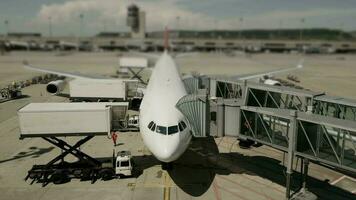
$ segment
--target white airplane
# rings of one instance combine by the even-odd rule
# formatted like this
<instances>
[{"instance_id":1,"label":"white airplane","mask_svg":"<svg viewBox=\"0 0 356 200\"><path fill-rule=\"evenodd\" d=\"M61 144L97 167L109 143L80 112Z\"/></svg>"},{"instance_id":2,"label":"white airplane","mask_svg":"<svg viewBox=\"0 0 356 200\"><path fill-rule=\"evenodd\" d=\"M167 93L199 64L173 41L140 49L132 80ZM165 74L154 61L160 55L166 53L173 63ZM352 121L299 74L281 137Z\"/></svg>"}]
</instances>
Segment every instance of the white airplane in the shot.
<instances>
[{"instance_id":1,"label":"white airplane","mask_svg":"<svg viewBox=\"0 0 356 200\"><path fill-rule=\"evenodd\" d=\"M192 137L189 125L183 114L176 108L176 104L181 98L187 94L177 66L168 51L168 37L165 37L165 51L158 59L154 67L143 98L140 108L140 129L143 140L146 146L156 158L164 163L169 163L176 160L185 152L189 145ZM297 69L302 68L301 63L297 66L292 68L277 70L254 74L249 74L245 76L235 76L236 80L243 80L265 76ZM76 78L79 78L83 76L76 74L68 73L32 67L27 64L29 63L24 63L26 68L38 71ZM84 77L88 78L92 77Z\"/></svg>"}]
</instances>

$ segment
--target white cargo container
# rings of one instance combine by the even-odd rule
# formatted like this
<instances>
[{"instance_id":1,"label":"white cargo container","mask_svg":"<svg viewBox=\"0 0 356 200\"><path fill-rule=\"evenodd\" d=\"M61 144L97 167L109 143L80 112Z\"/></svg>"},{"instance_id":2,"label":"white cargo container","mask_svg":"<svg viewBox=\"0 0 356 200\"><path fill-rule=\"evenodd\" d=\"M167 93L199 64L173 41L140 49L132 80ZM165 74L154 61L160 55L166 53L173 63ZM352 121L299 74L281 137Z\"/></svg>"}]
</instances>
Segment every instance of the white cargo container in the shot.
<instances>
[{"instance_id":1,"label":"white cargo container","mask_svg":"<svg viewBox=\"0 0 356 200\"><path fill-rule=\"evenodd\" d=\"M119 99L126 100L126 83L130 80L110 79L97 79L93 80L89 79L75 79L69 82L69 89L70 97L73 98L84 99L88 98L88 99L92 98L99 99Z\"/></svg>"},{"instance_id":2,"label":"white cargo container","mask_svg":"<svg viewBox=\"0 0 356 200\"><path fill-rule=\"evenodd\" d=\"M136 57L121 57L119 60L119 64L120 68L144 68L148 67L148 60L146 58Z\"/></svg>"},{"instance_id":3,"label":"white cargo container","mask_svg":"<svg viewBox=\"0 0 356 200\"><path fill-rule=\"evenodd\" d=\"M111 129L111 108L105 103L31 103L20 109L18 112L20 127L20 138L29 137L67 136L88 135L105 135L110 133ZM123 105L127 107L127 104Z\"/></svg>"}]
</instances>

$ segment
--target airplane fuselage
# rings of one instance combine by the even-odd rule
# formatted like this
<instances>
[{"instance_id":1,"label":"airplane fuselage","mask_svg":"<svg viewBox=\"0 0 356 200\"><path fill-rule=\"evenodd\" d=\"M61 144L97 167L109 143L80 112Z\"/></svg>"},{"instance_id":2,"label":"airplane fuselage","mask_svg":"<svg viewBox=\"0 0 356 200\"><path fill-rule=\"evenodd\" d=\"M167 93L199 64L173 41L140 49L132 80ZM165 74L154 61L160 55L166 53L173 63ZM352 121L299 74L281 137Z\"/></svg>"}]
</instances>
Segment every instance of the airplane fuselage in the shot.
<instances>
[{"instance_id":1,"label":"airplane fuselage","mask_svg":"<svg viewBox=\"0 0 356 200\"><path fill-rule=\"evenodd\" d=\"M146 90L145 95L142 101L140 109L140 129L143 140L146 146L157 159L163 162L171 162L179 158L186 151L191 139L191 134L189 128L188 123L183 115L175 106L178 100L187 94L176 65L171 56L166 51L158 60L153 70L148 84Z\"/></svg>"}]
</instances>

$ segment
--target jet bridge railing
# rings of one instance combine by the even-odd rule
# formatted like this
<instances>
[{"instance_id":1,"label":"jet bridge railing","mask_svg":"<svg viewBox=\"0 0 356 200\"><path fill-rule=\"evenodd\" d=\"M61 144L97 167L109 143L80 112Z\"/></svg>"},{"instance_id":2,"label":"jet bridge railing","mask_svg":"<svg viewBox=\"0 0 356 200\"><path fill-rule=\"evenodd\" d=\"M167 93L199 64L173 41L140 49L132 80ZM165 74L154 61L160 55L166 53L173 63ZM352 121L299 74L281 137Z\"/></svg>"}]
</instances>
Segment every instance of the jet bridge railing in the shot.
<instances>
[{"instance_id":1,"label":"jet bridge railing","mask_svg":"<svg viewBox=\"0 0 356 200\"><path fill-rule=\"evenodd\" d=\"M317 162L356 173L356 123L352 121L338 119L331 117L318 115L314 114L283 109L248 107L243 106L240 110L240 126L239 137L241 138L253 140L289 153L289 148L292 148L293 154ZM290 137L296 138L294 142L290 143Z\"/></svg>"},{"instance_id":2,"label":"jet bridge railing","mask_svg":"<svg viewBox=\"0 0 356 200\"><path fill-rule=\"evenodd\" d=\"M228 99L238 99L242 98L243 92L243 84L229 81L216 80L215 84L216 82L215 94L214 96L219 98Z\"/></svg>"},{"instance_id":3,"label":"jet bridge railing","mask_svg":"<svg viewBox=\"0 0 356 200\"><path fill-rule=\"evenodd\" d=\"M296 155L304 157L343 169L356 172L356 124L354 121L338 119L333 117L323 116L305 113L298 113L297 123L298 127L297 129L298 138L297 142Z\"/></svg>"},{"instance_id":4,"label":"jet bridge railing","mask_svg":"<svg viewBox=\"0 0 356 200\"><path fill-rule=\"evenodd\" d=\"M333 117L341 119L345 119L349 120L356 121L356 101L354 100L344 98L340 97L330 96L326 95L322 95L315 98L313 104L314 110L313 108L313 113L321 115Z\"/></svg>"},{"instance_id":5,"label":"jet bridge railing","mask_svg":"<svg viewBox=\"0 0 356 200\"><path fill-rule=\"evenodd\" d=\"M261 84L248 83L247 85L245 101L247 106L266 107L272 108L289 109L301 111L308 111L308 106L312 106L313 98L316 96L322 95L323 93L312 92L310 91L286 87Z\"/></svg>"},{"instance_id":6,"label":"jet bridge railing","mask_svg":"<svg viewBox=\"0 0 356 200\"><path fill-rule=\"evenodd\" d=\"M240 124L239 137L245 139L251 139L261 143L266 144L273 147L283 151L287 151L288 147L288 132L290 128L291 118L288 111L284 110L283 111L279 110L275 112L264 110L258 107L251 107L243 106L240 110Z\"/></svg>"}]
</instances>

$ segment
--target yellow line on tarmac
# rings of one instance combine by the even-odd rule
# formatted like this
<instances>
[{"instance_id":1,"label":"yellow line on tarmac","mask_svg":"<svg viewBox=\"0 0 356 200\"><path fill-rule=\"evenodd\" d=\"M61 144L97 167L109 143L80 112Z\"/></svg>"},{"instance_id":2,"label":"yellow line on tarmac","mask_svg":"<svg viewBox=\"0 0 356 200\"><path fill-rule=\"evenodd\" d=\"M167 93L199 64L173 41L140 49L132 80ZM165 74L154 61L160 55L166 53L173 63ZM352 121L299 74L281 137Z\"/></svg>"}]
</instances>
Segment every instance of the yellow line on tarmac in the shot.
<instances>
[{"instance_id":1,"label":"yellow line on tarmac","mask_svg":"<svg viewBox=\"0 0 356 200\"><path fill-rule=\"evenodd\" d=\"M164 186L163 199L166 200L170 200L170 178L166 171L164 171Z\"/></svg>"}]
</instances>

